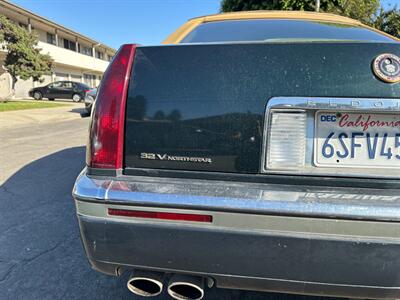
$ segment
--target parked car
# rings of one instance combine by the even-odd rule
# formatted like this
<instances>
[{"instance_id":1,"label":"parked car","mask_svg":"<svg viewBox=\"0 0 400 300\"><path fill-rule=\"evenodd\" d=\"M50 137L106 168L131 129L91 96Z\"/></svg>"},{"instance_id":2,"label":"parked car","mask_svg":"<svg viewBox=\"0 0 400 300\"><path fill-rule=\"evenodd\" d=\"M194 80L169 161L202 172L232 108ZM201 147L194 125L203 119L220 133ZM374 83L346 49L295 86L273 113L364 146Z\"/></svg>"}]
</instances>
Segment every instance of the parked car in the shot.
<instances>
[{"instance_id":1,"label":"parked car","mask_svg":"<svg viewBox=\"0 0 400 300\"><path fill-rule=\"evenodd\" d=\"M84 103L85 101L85 108L88 114L89 113L90 115L92 108L93 104L95 100L97 93L97 88L93 88L86 93Z\"/></svg>"},{"instance_id":2,"label":"parked car","mask_svg":"<svg viewBox=\"0 0 400 300\"><path fill-rule=\"evenodd\" d=\"M34 98L36 100L40 100L43 98L47 98L50 100L54 100L55 98L66 99L71 99L75 102L79 102L83 100L86 94L91 88L87 85L83 83L76 82L70 81L57 81L42 87L38 87L34 88L29 91L29 96Z\"/></svg>"},{"instance_id":3,"label":"parked car","mask_svg":"<svg viewBox=\"0 0 400 300\"><path fill-rule=\"evenodd\" d=\"M125 272L131 272L127 284L129 290L138 295L154 296L165 290L175 299L202 299L206 287L230 288L368 299L400 299L400 57L399 40L354 20L330 14L298 12L244 12L215 15L192 19L169 37L163 46L122 45L105 73L92 114L86 166L77 179L73 191L84 249L93 268L107 274L118 276Z\"/></svg>"}]
</instances>

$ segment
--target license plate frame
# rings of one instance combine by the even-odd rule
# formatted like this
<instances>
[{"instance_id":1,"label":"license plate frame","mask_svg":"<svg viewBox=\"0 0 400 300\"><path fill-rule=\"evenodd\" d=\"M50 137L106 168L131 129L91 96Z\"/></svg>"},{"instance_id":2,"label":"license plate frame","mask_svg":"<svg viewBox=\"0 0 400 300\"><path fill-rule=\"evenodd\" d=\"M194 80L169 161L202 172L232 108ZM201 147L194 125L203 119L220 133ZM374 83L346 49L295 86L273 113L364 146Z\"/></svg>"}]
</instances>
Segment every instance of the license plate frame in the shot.
<instances>
[{"instance_id":1,"label":"license plate frame","mask_svg":"<svg viewBox=\"0 0 400 300\"><path fill-rule=\"evenodd\" d=\"M371 128L371 124L375 124L376 121L385 122L389 122L393 121L395 125L400 122L400 116L397 112L392 112L350 111L316 110L314 120L314 133L313 142L314 146L313 163L317 168L332 168L341 169L345 168L368 169L370 170L375 168L400 170L400 145L396 145L400 139L396 136L400 134L400 126L390 127L386 126ZM324 150L324 145L327 140L326 132L334 133ZM382 148L391 151L392 157L389 159L390 152L384 152L388 155L382 155ZM344 116L350 116L345 122L341 122L340 125L347 124L342 127L339 126L339 122L342 121ZM339 153L343 156L346 154L345 147L349 153L346 157L338 157ZM331 147L332 145L334 154L330 157ZM353 140L357 148L353 147ZM342 133L348 136L343 135L339 138Z\"/></svg>"}]
</instances>

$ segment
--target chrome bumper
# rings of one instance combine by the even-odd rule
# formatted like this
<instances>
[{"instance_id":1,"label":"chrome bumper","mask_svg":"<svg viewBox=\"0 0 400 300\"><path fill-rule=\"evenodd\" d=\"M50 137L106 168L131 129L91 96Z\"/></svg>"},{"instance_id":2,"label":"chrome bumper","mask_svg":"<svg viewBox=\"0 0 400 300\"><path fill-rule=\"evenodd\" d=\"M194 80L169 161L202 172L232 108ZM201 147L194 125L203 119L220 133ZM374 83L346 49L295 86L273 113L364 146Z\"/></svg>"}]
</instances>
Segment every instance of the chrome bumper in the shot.
<instances>
[{"instance_id":1,"label":"chrome bumper","mask_svg":"<svg viewBox=\"0 0 400 300\"><path fill-rule=\"evenodd\" d=\"M352 297L379 298L395 298L400 296L400 197L395 190L379 190L293 186L197 180L122 176L114 178L89 177L84 170L78 178L73 191L82 237L87 255L93 267L101 271L111 273L117 268L140 268L196 274L213 277L219 287ZM207 214L213 217L213 223L202 223L135 218L108 215L108 208L147 211Z\"/></svg>"},{"instance_id":2,"label":"chrome bumper","mask_svg":"<svg viewBox=\"0 0 400 300\"><path fill-rule=\"evenodd\" d=\"M250 183L207 180L179 179L138 176L125 176L108 178L87 176L84 169L77 180L73 190L74 198L82 200L98 200L106 203L110 202L128 205L140 205L160 207L189 208L220 211L235 211L249 213L332 218L392 221L400 221L400 190L380 189L342 188L338 187L331 188L304 186Z\"/></svg>"}]
</instances>

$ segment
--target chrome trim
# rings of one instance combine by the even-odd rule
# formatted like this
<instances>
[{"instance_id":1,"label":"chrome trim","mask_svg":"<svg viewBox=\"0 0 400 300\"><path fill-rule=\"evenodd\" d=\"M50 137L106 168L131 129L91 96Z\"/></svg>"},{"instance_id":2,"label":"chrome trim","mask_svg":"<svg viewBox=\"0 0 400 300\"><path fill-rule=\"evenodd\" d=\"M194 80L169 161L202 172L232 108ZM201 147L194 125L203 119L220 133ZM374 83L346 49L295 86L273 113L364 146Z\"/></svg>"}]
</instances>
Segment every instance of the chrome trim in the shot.
<instances>
[{"instance_id":1,"label":"chrome trim","mask_svg":"<svg viewBox=\"0 0 400 300\"><path fill-rule=\"evenodd\" d=\"M271 170L266 168L267 159L268 139L269 135L268 130L270 126L270 116L272 110L296 111L301 110L314 114L316 111L323 110L327 111L336 110L352 112L396 113L400 113L400 99L357 98L303 97L274 97L267 101L266 106L263 133L263 138L261 164L260 168L261 173L272 174L321 175L325 176L350 177L389 178L400 179L400 173L397 168L394 173L398 174L389 174L388 169L375 169L368 174L368 169L362 168L316 168L313 164L312 158L314 150L314 143L312 138L308 139L307 144L307 151L306 162L310 165L302 170ZM313 137L315 129L314 126L314 117L308 119L307 136ZM309 156L311 154L311 161Z\"/></svg>"},{"instance_id":2,"label":"chrome trim","mask_svg":"<svg viewBox=\"0 0 400 300\"><path fill-rule=\"evenodd\" d=\"M168 178L137 176L122 176L113 178L103 177L89 177L84 170L79 176L74 186L73 195L76 200L97 201L107 204L119 204L141 206L200 210L262 214L350 219L400 221L400 195L398 190L386 190L351 188L337 187L333 188L304 186L296 186L281 184L269 184L249 183L209 180L178 179Z\"/></svg>"}]
</instances>

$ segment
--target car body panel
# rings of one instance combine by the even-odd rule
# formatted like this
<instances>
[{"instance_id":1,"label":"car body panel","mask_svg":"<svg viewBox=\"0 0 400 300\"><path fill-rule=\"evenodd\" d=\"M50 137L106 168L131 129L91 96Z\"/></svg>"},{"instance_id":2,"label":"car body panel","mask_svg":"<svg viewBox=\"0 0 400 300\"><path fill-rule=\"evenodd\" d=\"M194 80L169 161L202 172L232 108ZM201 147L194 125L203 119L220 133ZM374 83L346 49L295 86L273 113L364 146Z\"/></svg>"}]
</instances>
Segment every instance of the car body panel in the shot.
<instances>
[{"instance_id":1,"label":"car body panel","mask_svg":"<svg viewBox=\"0 0 400 300\"><path fill-rule=\"evenodd\" d=\"M339 189L242 183L208 181L174 180L170 178L132 177L123 176L118 179L100 176L90 177L84 170L78 179L73 192L83 241L88 258L92 265L100 271L117 274L123 270L142 268L167 272L190 273L214 278L218 287L240 288L320 295L331 295L351 297L392 298L400 295L400 282L397 274L400 263L398 254L400 250L400 225L399 218L400 200L397 190L383 190L345 188ZM209 215L213 217L211 223L160 220L108 215L109 208L116 209ZM380 204L385 201L385 208Z\"/></svg>"},{"instance_id":2,"label":"car body panel","mask_svg":"<svg viewBox=\"0 0 400 300\"><path fill-rule=\"evenodd\" d=\"M88 113L91 113L92 107L96 98L97 92L97 91L99 89L95 88L86 93L84 101L85 105L85 108Z\"/></svg>"},{"instance_id":3,"label":"car body panel","mask_svg":"<svg viewBox=\"0 0 400 300\"><path fill-rule=\"evenodd\" d=\"M400 84L388 84L377 79L372 71L371 64L375 57L384 52L400 53L400 46L396 43L320 43L256 43L207 45L178 45L158 47L138 47L129 88L126 113L125 150L125 168L144 168L186 170L256 174L260 173L263 129L266 108L271 98L284 96L301 97L348 98L367 99L400 98ZM148 159L141 157L143 153L148 154L211 159L212 163L197 163L172 160Z\"/></svg>"}]
</instances>

